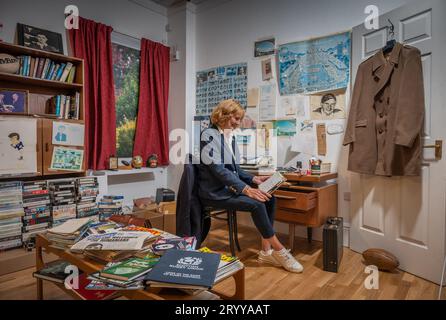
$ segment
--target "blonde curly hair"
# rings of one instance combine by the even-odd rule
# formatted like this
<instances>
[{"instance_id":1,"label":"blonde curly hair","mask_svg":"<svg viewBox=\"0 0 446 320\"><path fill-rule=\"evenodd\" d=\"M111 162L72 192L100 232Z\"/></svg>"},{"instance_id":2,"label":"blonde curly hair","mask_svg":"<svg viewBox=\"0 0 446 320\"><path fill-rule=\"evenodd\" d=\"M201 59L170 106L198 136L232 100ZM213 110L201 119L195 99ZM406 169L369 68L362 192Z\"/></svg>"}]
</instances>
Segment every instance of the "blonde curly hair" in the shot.
<instances>
[{"instance_id":1,"label":"blonde curly hair","mask_svg":"<svg viewBox=\"0 0 446 320\"><path fill-rule=\"evenodd\" d=\"M230 118L234 115L239 115L242 120L245 114L245 111L239 102L233 99L228 99L220 102L214 110L211 115L211 123L220 127L224 126Z\"/></svg>"}]
</instances>

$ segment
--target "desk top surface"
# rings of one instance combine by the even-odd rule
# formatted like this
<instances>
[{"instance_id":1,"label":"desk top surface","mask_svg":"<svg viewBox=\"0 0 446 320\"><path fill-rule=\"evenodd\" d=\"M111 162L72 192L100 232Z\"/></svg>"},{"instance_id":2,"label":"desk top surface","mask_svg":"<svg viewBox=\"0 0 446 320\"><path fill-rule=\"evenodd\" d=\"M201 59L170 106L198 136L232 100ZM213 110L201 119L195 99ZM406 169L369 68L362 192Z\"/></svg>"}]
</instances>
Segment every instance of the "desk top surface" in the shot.
<instances>
[{"instance_id":1,"label":"desk top surface","mask_svg":"<svg viewBox=\"0 0 446 320\"><path fill-rule=\"evenodd\" d=\"M307 182L321 182L333 179L337 179L338 175L337 173L329 173L318 175L302 175L294 173L284 173L283 176L288 180L286 181Z\"/></svg>"}]
</instances>

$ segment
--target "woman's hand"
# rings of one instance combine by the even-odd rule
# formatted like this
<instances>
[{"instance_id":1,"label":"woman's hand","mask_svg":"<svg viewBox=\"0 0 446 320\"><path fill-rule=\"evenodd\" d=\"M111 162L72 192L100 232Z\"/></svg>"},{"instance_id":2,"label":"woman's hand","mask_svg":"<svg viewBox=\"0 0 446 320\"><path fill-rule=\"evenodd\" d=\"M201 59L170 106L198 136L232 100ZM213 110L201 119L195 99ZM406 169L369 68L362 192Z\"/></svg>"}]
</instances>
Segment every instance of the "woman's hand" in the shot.
<instances>
[{"instance_id":1,"label":"woman's hand","mask_svg":"<svg viewBox=\"0 0 446 320\"><path fill-rule=\"evenodd\" d=\"M254 181L252 182L258 185L265 181L270 177L268 176L255 176L252 181Z\"/></svg>"},{"instance_id":2,"label":"woman's hand","mask_svg":"<svg viewBox=\"0 0 446 320\"><path fill-rule=\"evenodd\" d=\"M242 193L251 198L259 201L262 202L268 201L271 197L271 195L259 189L252 188L248 186L246 186Z\"/></svg>"}]
</instances>

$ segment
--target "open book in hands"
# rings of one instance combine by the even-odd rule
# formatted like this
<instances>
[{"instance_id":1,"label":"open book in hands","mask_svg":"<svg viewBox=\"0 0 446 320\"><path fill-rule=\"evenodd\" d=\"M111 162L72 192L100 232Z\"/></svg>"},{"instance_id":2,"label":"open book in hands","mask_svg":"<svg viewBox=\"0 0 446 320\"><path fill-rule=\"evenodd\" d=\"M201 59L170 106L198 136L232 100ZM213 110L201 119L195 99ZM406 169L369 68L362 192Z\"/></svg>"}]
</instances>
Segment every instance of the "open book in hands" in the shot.
<instances>
[{"instance_id":1,"label":"open book in hands","mask_svg":"<svg viewBox=\"0 0 446 320\"><path fill-rule=\"evenodd\" d=\"M273 175L258 186L259 189L267 193L271 193L281 186L286 180L286 179L280 172L276 171Z\"/></svg>"}]
</instances>

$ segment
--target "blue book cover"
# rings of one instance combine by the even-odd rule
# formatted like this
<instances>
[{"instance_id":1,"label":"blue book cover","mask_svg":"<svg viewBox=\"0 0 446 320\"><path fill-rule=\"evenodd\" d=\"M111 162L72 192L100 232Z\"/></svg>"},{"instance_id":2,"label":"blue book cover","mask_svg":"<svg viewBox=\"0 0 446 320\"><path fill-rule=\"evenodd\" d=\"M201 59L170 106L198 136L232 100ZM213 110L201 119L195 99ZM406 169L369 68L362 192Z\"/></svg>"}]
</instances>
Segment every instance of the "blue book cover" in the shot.
<instances>
[{"instance_id":1,"label":"blue book cover","mask_svg":"<svg viewBox=\"0 0 446 320\"><path fill-rule=\"evenodd\" d=\"M160 259L159 261L147 275L144 280L149 284L155 284L159 285L164 283L171 287L175 287L175 285L179 285L179 287L186 287L184 286L211 288L214 284L217 271L220 261L220 255L215 253L206 253L194 251L174 250L168 250Z\"/></svg>"},{"instance_id":2,"label":"blue book cover","mask_svg":"<svg viewBox=\"0 0 446 320\"><path fill-rule=\"evenodd\" d=\"M58 95L56 97L56 109L55 113L58 117L60 113L60 107L61 97L62 96Z\"/></svg>"},{"instance_id":3,"label":"blue book cover","mask_svg":"<svg viewBox=\"0 0 446 320\"><path fill-rule=\"evenodd\" d=\"M56 76L55 80L59 81L61 76L62 76L63 72L63 71L65 68L66 64L64 63L62 63L60 67Z\"/></svg>"}]
</instances>

